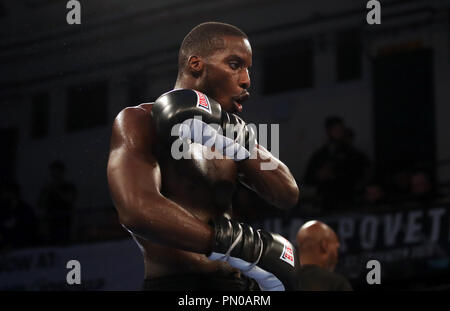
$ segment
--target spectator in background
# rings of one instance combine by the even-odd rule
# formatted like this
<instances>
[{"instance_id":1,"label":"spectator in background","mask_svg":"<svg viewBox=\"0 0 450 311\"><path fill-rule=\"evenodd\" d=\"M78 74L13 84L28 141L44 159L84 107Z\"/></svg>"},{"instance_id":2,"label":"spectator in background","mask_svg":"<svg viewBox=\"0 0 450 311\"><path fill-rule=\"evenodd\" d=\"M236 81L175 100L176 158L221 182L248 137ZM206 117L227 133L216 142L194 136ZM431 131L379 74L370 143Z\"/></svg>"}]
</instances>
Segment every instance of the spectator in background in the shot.
<instances>
[{"instance_id":1,"label":"spectator in background","mask_svg":"<svg viewBox=\"0 0 450 311\"><path fill-rule=\"evenodd\" d=\"M389 201L391 204L402 205L408 207L421 207L429 205L438 200L438 193L430 174L428 173L426 169L420 167L415 169L409 168L401 168L394 172L391 177L391 185L389 195Z\"/></svg>"},{"instance_id":2,"label":"spectator in background","mask_svg":"<svg viewBox=\"0 0 450 311\"><path fill-rule=\"evenodd\" d=\"M54 161L49 165L50 175L50 181L43 186L39 198L39 206L44 216L44 220L47 225L45 229L46 238L46 242L53 245L68 245L71 241L72 215L77 195L76 187L71 183L65 180L65 174L66 168L63 162L59 161Z\"/></svg>"},{"instance_id":3,"label":"spectator in background","mask_svg":"<svg viewBox=\"0 0 450 311\"><path fill-rule=\"evenodd\" d=\"M356 191L358 185L362 185L367 176L368 169L370 166L369 158L352 146L353 138L353 134L349 136L349 130L345 127L344 122L340 117L332 116L325 119L325 127L328 139L324 146L314 152L308 163L304 179L305 185L315 187L320 201L320 205L322 209L327 211L344 209L352 206Z\"/></svg>"},{"instance_id":4,"label":"spectator in background","mask_svg":"<svg viewBox=\"0 0 450 311\"><path fill-rule=\"evenodd\" d=\"M391 176L389 182L390 185L389 190L389 202L393 204L401 203L407 201L410 195L411 175L410 169L399 167Z\"/></svg>"},{"instance_id":5,"label":"spectator in background","mask_svg":"<svg viewBox=\"0 0 450 311\"><path fill-rule=\"evenodd\" d=\"M417 204L422 206L426 206L432 203L436 198L436 191L430 176L427 172L420 170L414 172L411 176L410 185L411 183L411 188L409 201Z\"/></svg>"},{"instance_id":6,"label":"spectator in background","mask_svg":"<svg viewBox=\"0 0 450 311\"><path fill-rule=\"evenodd\" d=\"M321 221L312 220L304 224L298 231L296 237L300 267L298 273L298 286L297 290L304 291L353 291L352 287L347 279L343 276L334 272L338 259L338 249L340 245L336 233L327 225Z\"/></svg>"},{"instance_id":7,"label":"spectator in background","mask_svg":"<svg viewBox=\"0 0 450 311\"><path fill-rule=\"evenodd\" d=\"M383 185L375 181L371 181L366 184L363 191L360 201L358 205L365 208L379 208L387 205L387 197Z\"/></svg>"},{"instance_id":8,"label":"spectator in background","mask_svg":"<svg viewBox=\"0 0 450 311\"><path fill-rule=\"evenodd\" d=\"M32 207L22 200L19 184L12 182L3 182L0 186L0 249L4 251L17 248L34 246L40 242L39 240L37 226L37 219Z\"/></svg>"},{"instance_id":9,"label":"spectator in background","mask_svg":"<svg viewBox=\"0 0 450 311\"><path fill-rule=\"evenodd\" d=\"M372 164L367 154L357 148L354 144L355 138L355 134L353 129L349 127L344 128L345 133L344 136L344 141L348 147L351 151L353 155L355 163L360 166L361 170L362 171L358 173L361 175L361 178L358 178L358 182L355 186L357 190L364 190L365 186L374 175Z\"/></svg>"}]
</instances>

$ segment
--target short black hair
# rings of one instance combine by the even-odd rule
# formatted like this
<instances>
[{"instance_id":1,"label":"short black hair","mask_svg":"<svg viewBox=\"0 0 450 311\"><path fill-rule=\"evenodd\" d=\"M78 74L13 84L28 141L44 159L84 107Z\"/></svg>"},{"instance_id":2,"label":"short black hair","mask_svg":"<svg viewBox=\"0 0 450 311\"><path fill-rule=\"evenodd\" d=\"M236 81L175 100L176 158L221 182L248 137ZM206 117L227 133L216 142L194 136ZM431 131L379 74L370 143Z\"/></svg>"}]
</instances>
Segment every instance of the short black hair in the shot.
<instances>
[{"instance_id":1,"label":"short black hair","mask_svg":"<svg viewBox=\"0 0 450 311\"><path fill-rule=\"evenodd\" d=\"M198 53L199 56L207 57L216 51L225 48L223 37L226 36L232 36L245 38L249 38L244 32L237 27L229 24L218 22L205 22L196 26L187 34L183 40L179 50L178 61L178 67L179 75L183 72L189 57L194 53Z\"/></svg>"}]
</instances>

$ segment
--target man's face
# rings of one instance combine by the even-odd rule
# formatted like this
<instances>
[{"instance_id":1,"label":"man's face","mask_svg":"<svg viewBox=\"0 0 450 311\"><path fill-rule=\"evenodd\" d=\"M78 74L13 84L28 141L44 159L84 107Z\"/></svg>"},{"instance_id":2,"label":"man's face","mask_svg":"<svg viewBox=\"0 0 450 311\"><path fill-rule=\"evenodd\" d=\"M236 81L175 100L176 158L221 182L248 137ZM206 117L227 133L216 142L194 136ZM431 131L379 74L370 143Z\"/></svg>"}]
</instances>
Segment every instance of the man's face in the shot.
<instances>
[{"instance_id":1,"label":"man's face","mask_svg":"<svg viewBox=\"0 0 450 311\"><path fill-rule=\"evenodd\" d=\"M412 193L417 194L422 194L430 192L431 188L432 188L431 183L426 174L420 173L416 173L418 174L414 174L411 178L411 189Z\"/></svg>"},{"instance_id":2,"label":"man's face","mask_svg":"<svg viewBox=\"0 0 450 311\"><path fill-rule=\"evenodd\" d=\"M50 175L53 180L58 181L62 180L64 175L64 170L60 168L51 168L50 171Z\"/></svg>"},{"instance_id":3,"label":"man's face","mask_svg":"<svg viewBox=\"0 0 450 311\"><path fill-rule=\"evenodd\" d=\"M228 112L234 113L242 111L242 103L250 96L247 90L250 86L250 79L248 70L252 63L252 54L251 47L247 39L238 37L228 36L223 37L225 45L225 49L218 50L213 54L203 59L205 69L202 84L204 93L211 97L220 103L223 109Z\"/></svg>"},{"instance_id":4,"label":"man's face","mask_svg":"<svg viewBox=\"0 0 450 311\"><path fill-rule=\"evenodd\" d=\"M329 137L333 140L338 141L342 140L345 136L345 128L343 124L338 123L329 128L328 133Z\"/></svg>"},{"instance_id":5,"label":"man's face","mask_svg":"<svg viewBox=\"0 0 450 311\"><path fill-rule=\"evenodd\" d=\"M383 198L383 192L380 186L376 185L367 185L365 189L365 200L369 203L375 203Z\"/></svg>"}]
</instances>

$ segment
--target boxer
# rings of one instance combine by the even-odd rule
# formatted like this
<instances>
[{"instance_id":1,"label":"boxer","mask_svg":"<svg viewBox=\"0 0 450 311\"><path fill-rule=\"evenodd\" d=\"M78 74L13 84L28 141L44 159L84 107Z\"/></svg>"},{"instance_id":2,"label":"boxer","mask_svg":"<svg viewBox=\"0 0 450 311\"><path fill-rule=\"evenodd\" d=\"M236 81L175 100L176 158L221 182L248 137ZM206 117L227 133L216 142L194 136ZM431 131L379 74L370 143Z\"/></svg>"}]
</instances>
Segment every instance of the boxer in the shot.
<instances>
[{"instance_id":1,"label":"boxer","mask_svg":"<svg viewBox=\"0 0 450 311\"><path fill-rule=\"evenodd\" d=\"M174 89L162 95L154 102L126 108L117 115L113 125L107 173L110 192L121 223L131 234L143 252L145 268L144 290L291 290L295 281L296 257L293 246L282 236L254 228L233 218L237 208L242 208L239 203L232 206L232 197L242 191L252 191L276 208L287 210L297 203L299 192L297 185L287 166L277 159L266 149L258 144L254 130L239 116L249 95L250 82L249 69L252 64L252 51L247 35L235 26L209 21L194 27L181 43L178 62L179 71ZM176 142L181 142L186 157L174 157ZM261 163L272 162L277 164L273 170L261 170Z\"/></svg>"}]
</instances>

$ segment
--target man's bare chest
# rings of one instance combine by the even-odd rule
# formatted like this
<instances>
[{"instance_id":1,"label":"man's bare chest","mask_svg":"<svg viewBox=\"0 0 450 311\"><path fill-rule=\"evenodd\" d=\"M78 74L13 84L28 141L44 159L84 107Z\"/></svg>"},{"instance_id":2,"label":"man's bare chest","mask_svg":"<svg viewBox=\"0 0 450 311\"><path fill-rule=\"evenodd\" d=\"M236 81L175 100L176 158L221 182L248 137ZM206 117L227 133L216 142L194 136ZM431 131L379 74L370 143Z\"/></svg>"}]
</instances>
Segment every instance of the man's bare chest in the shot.
<instances>
[{"instance_id":1,"label":"man's bare chest","mask_svg":"<svg viewBox=\"0 0 450 311\"><path fill-rule=\"evenodd\" d=\"M174 159L170 154L166 154L167 158L161 161L162 189L167 195L179 197L190 196L191 200L205 204L211 204L224 207L230 205L237 179L237 167L235 162L231 159L225 159L210 149L198 144L192 143L185 152L183 157L179 159Z\"/></svg>"}]
</instances>

